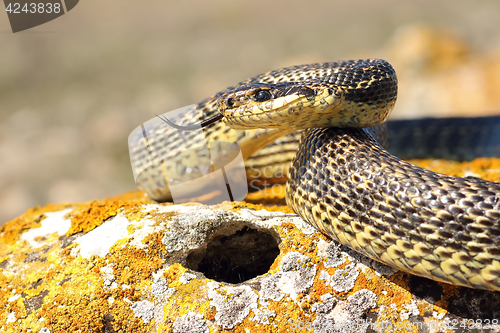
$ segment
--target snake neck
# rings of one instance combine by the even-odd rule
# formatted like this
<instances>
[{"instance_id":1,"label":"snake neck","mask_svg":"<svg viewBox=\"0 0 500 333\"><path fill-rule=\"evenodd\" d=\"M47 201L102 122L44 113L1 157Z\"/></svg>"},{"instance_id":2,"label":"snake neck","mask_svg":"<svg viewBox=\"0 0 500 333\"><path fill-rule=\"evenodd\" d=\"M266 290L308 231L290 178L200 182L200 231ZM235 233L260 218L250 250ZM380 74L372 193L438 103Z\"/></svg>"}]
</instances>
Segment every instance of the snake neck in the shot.
<instances>
[{"instance_id":1,"label":"snake neck","mask_svg":"<svg viewBox=\"0 0 500 333\"><path fill-rule=\"evenodd\" d=\"M287 185L287 204L298 214L327 235L374 259L387 263L393 267L441 281L476 288L500 290L500 184L486 181L445 176L411 165L386 152L363 129L309 129L300 140L304 148L297 153L290 169Z\"/></svg>"}]
</instances>

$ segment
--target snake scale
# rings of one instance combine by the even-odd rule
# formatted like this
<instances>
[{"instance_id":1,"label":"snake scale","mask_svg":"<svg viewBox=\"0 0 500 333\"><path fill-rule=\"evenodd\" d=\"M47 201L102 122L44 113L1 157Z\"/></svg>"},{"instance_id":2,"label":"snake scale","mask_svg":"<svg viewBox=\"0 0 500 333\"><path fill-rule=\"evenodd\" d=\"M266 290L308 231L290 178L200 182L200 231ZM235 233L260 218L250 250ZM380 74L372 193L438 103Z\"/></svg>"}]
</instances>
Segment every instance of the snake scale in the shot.
<instances>
[{"instance_id":1,"label":"snake scale","mask_svg":"<svg viewBox=\"0 0 500 333\"><path fill-rule=\"evenodd\" d=\"M228 127L238 130L253 129L252 135L235 131L234 139L252 148L243 154L248 157L280 136L289 134L295 130L304 129L298 150L290 166L286 188L286 202L295 212L320 231L334 239L371 258L412 274L456 285L489 290L500 290L500 183L466 178L450 177L419 168L401 160L387 152L376 140L377 132L372 130L386 121L396 102L397 88L396 73L390 64L383 60L369 60L345 61L289 67L262 74L240 83L217 94L198 105L199 116L206 118L221 112L222 121L204 128L207 134L220 138L221 133L232 133ZM253 137L258 137L257 144L252 144Z\"/></svg>"}]
</instances>

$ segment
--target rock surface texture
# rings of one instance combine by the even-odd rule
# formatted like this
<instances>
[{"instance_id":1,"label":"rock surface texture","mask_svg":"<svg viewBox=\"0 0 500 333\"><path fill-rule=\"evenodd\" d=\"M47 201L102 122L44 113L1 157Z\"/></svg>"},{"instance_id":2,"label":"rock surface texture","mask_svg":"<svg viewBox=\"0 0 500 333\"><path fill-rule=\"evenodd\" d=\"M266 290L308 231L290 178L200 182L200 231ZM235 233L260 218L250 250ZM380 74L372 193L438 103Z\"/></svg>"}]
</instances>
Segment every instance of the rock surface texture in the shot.
<instances>
[{"instance_id":1,"label":"rock surface texture","mask_svg":"<svg viewBox=\"0 0 500 333\"><path fill-rule=\"evenodd\" d=\"M262 206L246 205L234 206L222 204L218 206L155 204L138 192L109 199L79 204L55 205L32 209L2 227L0 237L0 332L11 332L221 332L465 332L475 328L483 332L500 331L500 293L460 288L405 274L361 256L329 240L284 207L265 210Z\"/></svg>"}]
</instances>

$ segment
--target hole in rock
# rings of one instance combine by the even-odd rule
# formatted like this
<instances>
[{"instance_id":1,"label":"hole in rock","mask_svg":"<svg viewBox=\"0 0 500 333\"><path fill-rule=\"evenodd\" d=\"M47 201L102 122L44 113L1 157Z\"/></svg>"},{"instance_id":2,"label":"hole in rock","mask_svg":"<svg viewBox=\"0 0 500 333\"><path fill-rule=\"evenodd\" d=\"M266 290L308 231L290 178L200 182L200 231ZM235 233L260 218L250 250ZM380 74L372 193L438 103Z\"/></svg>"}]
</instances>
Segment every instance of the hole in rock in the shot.
<instances>
[{"instance_id":1,"label":"hole in rock","mask_svg":"<svg viewBox=\"0 0 500 333\"><path fill-rule=\"evenodd\" d=\"M263 274L267 272L279 253L278 242L270 233L255 229L245 227L231 235L226 235L216 236L210 240L205 248L196 250L190 253L187 258L187 267L202 273L208 278L212 279L219 282L224 282L235 284L243 282Z\"/></svg>"}]
</instances>

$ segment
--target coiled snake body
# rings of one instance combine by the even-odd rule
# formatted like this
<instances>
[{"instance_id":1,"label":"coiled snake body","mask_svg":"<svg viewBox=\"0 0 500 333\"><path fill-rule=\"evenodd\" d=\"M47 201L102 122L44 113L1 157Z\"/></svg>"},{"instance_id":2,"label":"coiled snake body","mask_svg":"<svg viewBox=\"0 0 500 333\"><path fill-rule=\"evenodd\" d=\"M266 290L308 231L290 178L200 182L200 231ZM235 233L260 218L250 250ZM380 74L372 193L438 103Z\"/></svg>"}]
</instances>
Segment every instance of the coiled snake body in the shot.
<instances>
[{"instance_id":1,"label":"coiled snake body","mask_svg":"<svg viewBox=\"0 0 500 333\"><path fill-rule=\"evenodd\" d=\"M266 73L244 82L213 97L224 123L235 129L260 128L281 128L281 134L287 134L296 129L305 129L299 148L288 173L286 201L293 210L312 225L327 235L369 257L410 273L443 282L480 289L500 290L500 183L445 176L409 164L388 153L363 127L372 127L382 124L388 117L396 101L397 81L395 72L386 61L373 59L290 67Z\"/></svg>"}]
</instances>

